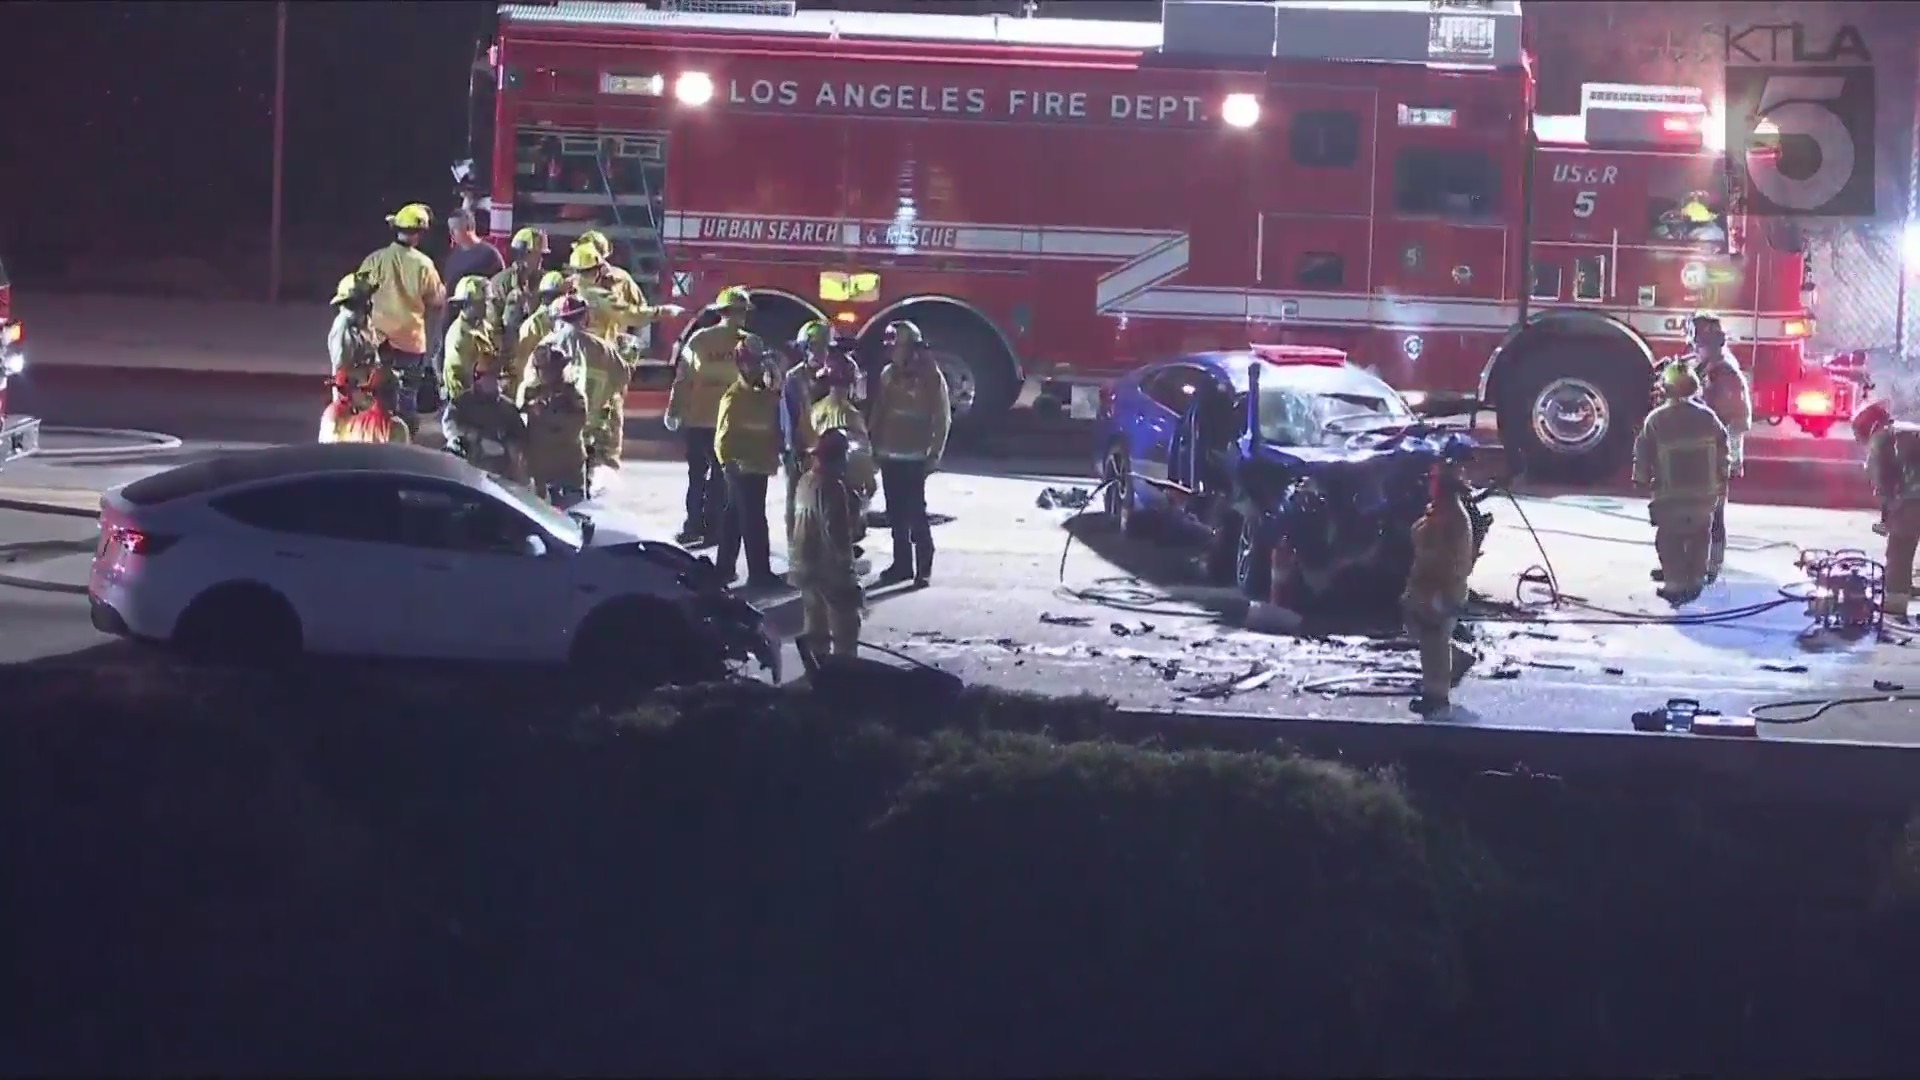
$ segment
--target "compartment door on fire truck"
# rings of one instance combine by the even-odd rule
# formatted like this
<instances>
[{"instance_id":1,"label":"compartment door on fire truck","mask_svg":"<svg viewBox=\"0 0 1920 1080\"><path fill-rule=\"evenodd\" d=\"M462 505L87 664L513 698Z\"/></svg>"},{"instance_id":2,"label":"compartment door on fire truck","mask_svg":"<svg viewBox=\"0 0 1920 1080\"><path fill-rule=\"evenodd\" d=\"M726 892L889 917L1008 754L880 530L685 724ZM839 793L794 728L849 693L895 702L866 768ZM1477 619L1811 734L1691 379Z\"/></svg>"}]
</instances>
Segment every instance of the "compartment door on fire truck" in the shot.
<instances>
[{"instance_id":1,"label":"compartment door on fire truck","mask_svg":"<svg viewBox=\"0 0 1920 1080\"><path fill-rule=\"evenodd\" d=\"M565 245L589 230L601 231L614 243L614 261L634 275L650 303L670 302L669 283L661 280L664 264L660 223L664 208L667 136L663 131L566 129L544 125L527 125L516 131L515 227L533 226L546 229L563 257Z\"/></svg>"},{"instance_id":2,"label":"compartment door on fire truck","mask_svg":"<svg viewBox=\"0 0 1920 1080\"><path fill-rule=\"evenodd\" d=\"M1256 223L1255 274L1261 296L1278 298L1278 303L1252 313L1267 320L1254 326L1260 342L1333 345L1358 356L1369 303L1371 178L1374 172L1373 131L1377 90L1274 83L1268 92L1279 130L1263 144L1259 163L1259 213Z\"/></svg>"},{"instance_id":3,"label":"compartment door on fire truck","mask_svg":"<svg viewBox=\"0 0 1920 1080\"><path fill-rule=\"evenodd\" d=\"M1483 359L1485 335L1502 332L1515 318L1516 306L1507 303L1508 222L1518 215L1521 191L1518 161L1499 161L1500 147L1459 129L1459 109L1383 99L1379 122L1395 126L1383 135L1376 178L1375 263L1367 322L1421 342L1420 349L1379 350L1381 373L1397 386L1420 387L1426 382L1414 365L1454 368L1475 352Z\"/></svg>"}]
</instances>

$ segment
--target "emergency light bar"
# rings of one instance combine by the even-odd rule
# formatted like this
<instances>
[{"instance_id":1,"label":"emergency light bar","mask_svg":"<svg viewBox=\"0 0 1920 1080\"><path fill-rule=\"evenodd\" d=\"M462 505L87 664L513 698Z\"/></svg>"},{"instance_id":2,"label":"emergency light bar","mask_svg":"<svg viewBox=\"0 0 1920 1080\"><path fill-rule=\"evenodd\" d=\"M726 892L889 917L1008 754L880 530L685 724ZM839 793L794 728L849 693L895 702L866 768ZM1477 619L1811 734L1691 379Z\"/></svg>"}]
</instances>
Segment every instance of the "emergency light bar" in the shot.
<instances>
[{"instance_id":1,"label":"emergency light bar","mask_svg":"<svg viewBox=\"0 0 1920 1080\"><path fill-rule=\"evenodd\" d=\"M1608 83L1583 84L1581 115L1584 141L1590 144L1622 146L1667 146L1698 150L1705 145L1710 115L1703 90L1691 87Z\"/></svg>"}]
</instances>

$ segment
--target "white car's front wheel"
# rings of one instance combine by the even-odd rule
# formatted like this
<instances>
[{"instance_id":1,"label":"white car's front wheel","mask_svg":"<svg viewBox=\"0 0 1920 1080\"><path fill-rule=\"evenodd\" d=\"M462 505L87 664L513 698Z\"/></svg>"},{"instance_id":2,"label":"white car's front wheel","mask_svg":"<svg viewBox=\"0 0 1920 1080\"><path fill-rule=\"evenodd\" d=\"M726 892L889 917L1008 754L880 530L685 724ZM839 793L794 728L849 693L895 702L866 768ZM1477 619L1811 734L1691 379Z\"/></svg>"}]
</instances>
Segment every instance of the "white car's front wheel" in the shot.
<instances>
[{"instance_id":1,"label":"white car's front wheel","mask_svg":"<svg viewBox=\"0 0 1920 1080\"><path fill-rule=\"evenodd\" d=\"M693 627L679 608L665 601L636 598L610 600L589 614L578 629L569 654L571 663L585 675L598 679L615 680L634 687L690 684L725 677L727 670L725 658L716 648L712 655L704 655Z\"/></svg>"}]
</instances>

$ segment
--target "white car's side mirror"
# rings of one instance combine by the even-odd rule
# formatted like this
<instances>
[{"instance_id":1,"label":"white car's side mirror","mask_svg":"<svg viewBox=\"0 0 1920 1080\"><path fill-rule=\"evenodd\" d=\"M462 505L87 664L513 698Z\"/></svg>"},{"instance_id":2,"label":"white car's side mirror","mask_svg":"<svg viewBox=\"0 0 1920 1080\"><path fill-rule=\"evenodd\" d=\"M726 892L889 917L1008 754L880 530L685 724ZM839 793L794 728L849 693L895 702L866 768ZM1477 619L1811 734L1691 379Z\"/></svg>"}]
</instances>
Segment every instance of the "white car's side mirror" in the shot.
<instances>
[{"instance_id":1,"label":"white car's side mirror","mask_svg":"<svg viewBox=\"0 0 1920 1080\"><path fill-rule=\"evenodd\" d=\"M524 553L528 556L537 558L545 556L548 552L548 548L542 537L535 535L530 535L525 538L524 545Z\"/></svg>"}]
</instances>

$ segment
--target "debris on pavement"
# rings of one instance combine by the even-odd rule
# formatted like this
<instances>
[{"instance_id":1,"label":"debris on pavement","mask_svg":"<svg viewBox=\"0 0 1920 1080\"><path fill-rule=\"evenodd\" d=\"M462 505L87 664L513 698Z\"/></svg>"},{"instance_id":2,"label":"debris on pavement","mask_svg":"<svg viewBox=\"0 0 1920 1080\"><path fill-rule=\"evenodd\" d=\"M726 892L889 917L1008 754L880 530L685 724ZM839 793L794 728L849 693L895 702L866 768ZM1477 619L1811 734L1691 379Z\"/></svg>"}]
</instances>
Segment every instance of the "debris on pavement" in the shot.
<instances>
[{"instance_id":1,"label":"debris on pavement","mask_svg":"<svg viewBox=\"0 0 1920 1080\"><path fill-rule=\"evenodd\" d=\"M1510 660L1505 660L1486 673L1485 678L1492 680L1509 680L1518 679L1522 673L1519 665Z\"/></svg>"},{"instance_id":2,"label":"debris on pavement","mask_svg":"<svg viewBox=\"0 0 1920 1080\"><path fill-rule=\"evenodd\" d=\"M1039 620L1042 624L1071 627L1088 627L1092 625L1092 618L1085 616L1055 614L1050 612L1044 612L1039 616Z\"/></svg>"},{"instance_id":3,"label":"debris on pavement","mask_svg":"<svg viewBox=\"0 0 1920 1080\"><path fill-rule=\"evenodd\" d=\"M1110 624L1109 629L1114 636L1123 637L1151 635L1154 631L1154 626L1144 621L1131 625L1116 622Z\"/></svg>"},{"instance_id":4,"label":"debris on pavement","mask_svg":"<svg viewBox=\"0 0 1920 1080\"><path fill-rule=\"evenodd\" d=\"M1036 498L1036 507L1045 510L1059 509L1080 510L1088 506L1092 500L1092 490L1080 487L1045 487Z\"/></svg>"},{"instance_id":5,"label":"debris on pavement","mask_svg":"<svg viewBox=\"0 0 1920 1080\"><path fill-rule=\"evenodd\" d=\"M1186 699L1219 700L1263 687L1279 676L1279 669L1255 662L1244 674L1186 690L1183 694Z\"/></svg>"},{"instance_id":6,"label":"debris on pavement","mask_svg":"<svg viewBox=\"0 0 1920 1080\"><path fill-rule=\"evenodd\" d=\"M1888 680L1874 680L1872 684L1873 688L1876 692L1891 693L1900 692L1905 690L1904 684Z\"/></svg>"},{"instance_id":7,"label":"debris on pavement","mask_svg":"<svg viewBox=\"0 0 1920 1080\"><path fill-rule=\"evenodd\" d=\"M1776 661L1765 661L1759 665L1762 670L1779 673L1800 674L1806 673L1809 669L1806 665L1797 663Z\"/></svg>"},{"instance_id":8,"label":"debris on pavement","mask_svg":"<svg viewBox=\"0 0 1920 1080\"><path fill-rule=\"evenodd\" d=\"M1615 666L1603 666L1602 671L1606 674L1616 676L1622 676L1626 673L1623 668Z\"/></svg>"},{"instance_id":9,"label":"debris on pavement","mask_svg":"<svg viewBox=\"0 0 1920 1080\"><path fill-rule=\"evenodd\" d=\"M1264 602L1255 602L1248 605L1241 623L1241 628L1261 633L1284 635L1297 634L1304 622L1303 617L1292 609Z\"/></svg>"}]
</instances>

